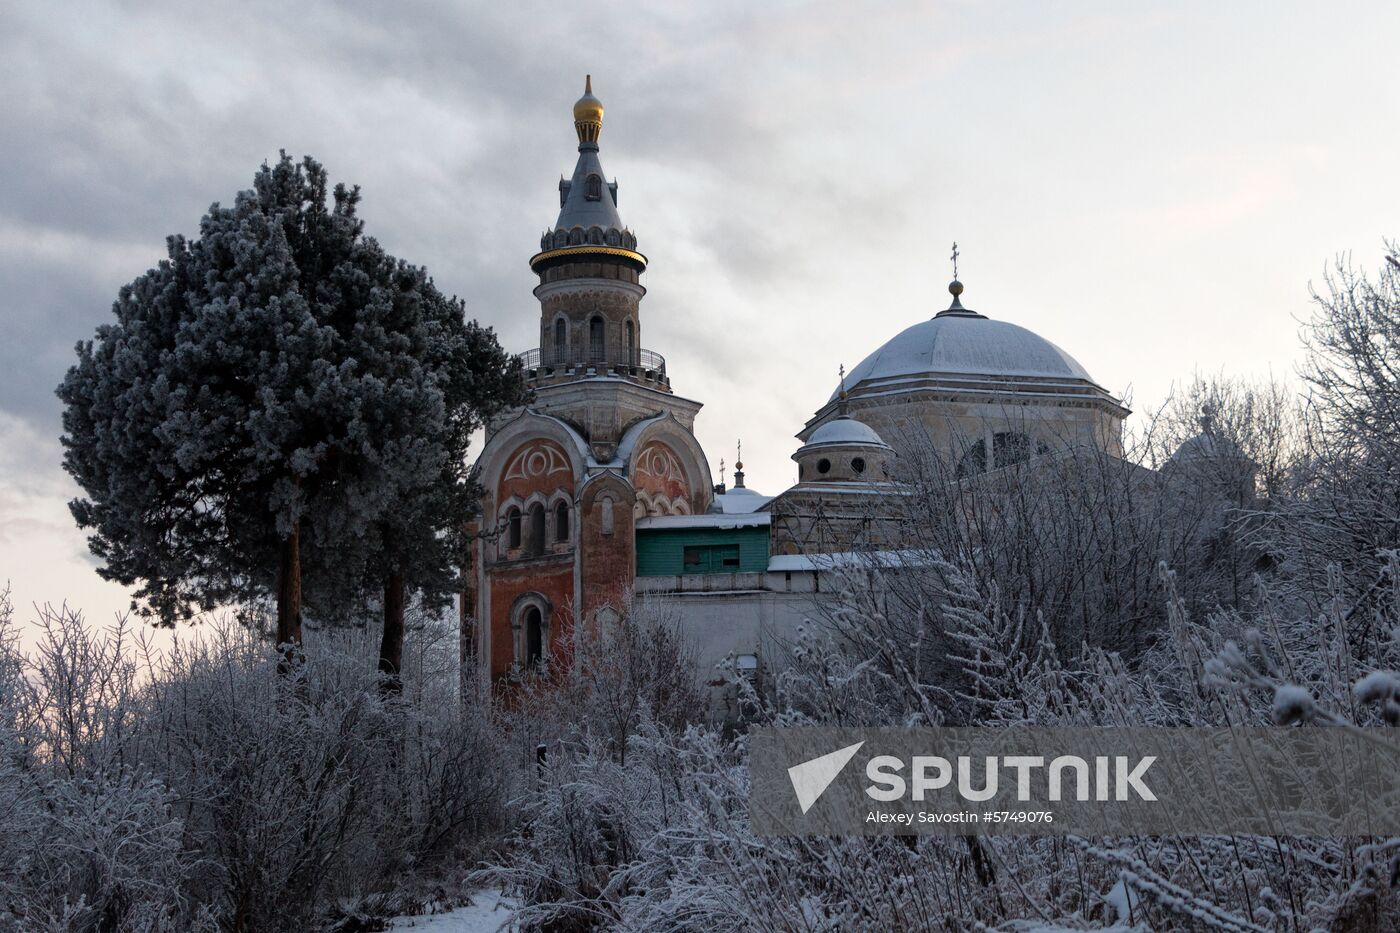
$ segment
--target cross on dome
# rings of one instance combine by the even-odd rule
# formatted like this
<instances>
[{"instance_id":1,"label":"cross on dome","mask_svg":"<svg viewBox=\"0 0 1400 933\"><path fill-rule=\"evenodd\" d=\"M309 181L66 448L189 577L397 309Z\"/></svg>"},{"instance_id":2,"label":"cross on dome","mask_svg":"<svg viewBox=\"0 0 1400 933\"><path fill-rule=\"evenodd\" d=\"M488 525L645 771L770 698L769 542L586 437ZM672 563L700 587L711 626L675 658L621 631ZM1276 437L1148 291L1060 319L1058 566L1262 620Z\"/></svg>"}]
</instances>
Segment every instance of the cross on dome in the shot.
<instances>
[{"instance_id":1,"label":"cross on dome","mask_svg":"<svg viewBox=\"0 0 1400 933\"><path fill-rule=\"evenodd\" d=\"M1199 424L1202 432L1206 434L1213 434L1215 430L1215 426L1217 407L1213 400L1208 399L1202 403L1199 419Z\"/></svg>"},{"instance_id":2,"label":"cross on dome","mask_svg":"<svg viewBox=\"0 0 1400 933\"><path fill-rule=\"evenodd\" d=\"M956 241L954 241L950 258L953 270L953 279L947 288L952 297L952 301L948 308L936 315L938 317L951 314L968 316L983 317L967 309L961 304L960 297L965 288L958 278L958 263L961 253Z\"/></svg>"}]
</instances>

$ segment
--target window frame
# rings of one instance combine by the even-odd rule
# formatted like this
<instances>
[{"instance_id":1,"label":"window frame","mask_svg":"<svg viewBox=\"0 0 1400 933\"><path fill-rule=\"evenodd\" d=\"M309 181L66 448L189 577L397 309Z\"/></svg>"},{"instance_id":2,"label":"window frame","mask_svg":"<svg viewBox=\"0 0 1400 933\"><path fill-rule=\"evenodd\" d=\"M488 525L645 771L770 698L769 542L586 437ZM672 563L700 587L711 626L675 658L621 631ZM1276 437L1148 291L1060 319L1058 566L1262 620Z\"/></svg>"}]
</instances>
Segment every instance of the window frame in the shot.
<instances>
[{"instance_id":1,"label":"window frame","mask_svg":"<svg viewBox=\"0 0 1400 933\"><path fill-rule=\"evenodd\" d=\"M699 575L719 573L736 573L740 571L742 552L740 544L736 542L726 542L707 544L682 545L682 575Z\"/></svg>"},{"instance_id":2,"label":"window frame","mask_svg":"<svg viewBox=\"0 0 1400 933\"><path fill-rule=\"evenodd\" d=\"M568 502L561 499L554 505L555 543L567 543L570 539L569 514L570 510Z\"/></svg>"},{"instance_id":3,"label":"window frame","mask_svg":"<svg viewBox=\"0 0 1400 933\"><path fill-rule=\"evenodd\" d=\"M545 506L542 502L536 502L529 506L528 513L530 522L525 548L527 556L534 557L541 556L545 553L547 542Z\"/></svg>"},{"instance_id":4,"label":"window frame","mask_svg":"<svg viewBox=\"0 0 1400 933\"><path fill-rule=\"evenodd\" d=\"M589 330L588 335L589 339L588 350L590 363L603 363L606 359L606 321L599 315L593 315L589 321Z\"/></svg>"},{"instance_id":5,"label":"window frame","mask_svg":"<svg viewBox=\"0 0 1400 933\"><path fill-rule=\"evenodd\" d=\"M518 550L522 545L523 525L523 518L521 510L516 506L512 505L506 513L506 547L510 550Z\"/></svg>"},{"instance_id":6,"label":"window frame","mask_svg":"<svg viewBox=\"0 0 1400 933\"><path fill-rule=\"evenodd\" d=\"M562 316L555 319L553 341L554 339L554 354L556 364L562 364L567 361L568 353L568 328L567 321Z\"/></svg>"}]
</instances>

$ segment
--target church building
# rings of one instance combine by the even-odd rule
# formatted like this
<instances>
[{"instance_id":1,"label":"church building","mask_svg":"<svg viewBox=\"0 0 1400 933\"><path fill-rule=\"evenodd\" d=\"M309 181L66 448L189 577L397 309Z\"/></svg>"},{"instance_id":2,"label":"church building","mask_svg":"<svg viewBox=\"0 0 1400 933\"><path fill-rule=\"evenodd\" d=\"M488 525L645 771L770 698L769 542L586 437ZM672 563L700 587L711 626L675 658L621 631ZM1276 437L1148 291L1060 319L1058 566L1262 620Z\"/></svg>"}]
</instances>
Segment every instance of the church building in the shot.
<instances>
[{"instance_id":1,"label":"church building","mask_svg":"<svg viewBox=\"0 0 1400 933\"><path fill-rule=\"evenodd\" d=\"M571 177L559 182L559 214L528 262L538 276L539 346L521 353L534 400L490 426L478 467L483 493L470 586L462 601L463 667L497 683L567 665L594 624L617 616L633 596L660 604L698 648L702 669L727 660L740 668L756 668L771 645L795 634L821 591L823 575L886 546L892 535L879 516L901 489L897 474L902 452L932 449L956 464L959 477L980 474L1066 447L1119 456L1126 408L1065 351L1030 331L964 307L956 269L948 308L934 310L877 348L849 373L797 431L798 483L770 498L746 487L742 462L734 463L733 488L715 484L709 462L692 431L702 403L675 393L664 356L644 346L645 253L619 214L617 182L608 180L599 158L604 109L589 80L573 111L579 154Z\"/></svg>"}]
</instances>

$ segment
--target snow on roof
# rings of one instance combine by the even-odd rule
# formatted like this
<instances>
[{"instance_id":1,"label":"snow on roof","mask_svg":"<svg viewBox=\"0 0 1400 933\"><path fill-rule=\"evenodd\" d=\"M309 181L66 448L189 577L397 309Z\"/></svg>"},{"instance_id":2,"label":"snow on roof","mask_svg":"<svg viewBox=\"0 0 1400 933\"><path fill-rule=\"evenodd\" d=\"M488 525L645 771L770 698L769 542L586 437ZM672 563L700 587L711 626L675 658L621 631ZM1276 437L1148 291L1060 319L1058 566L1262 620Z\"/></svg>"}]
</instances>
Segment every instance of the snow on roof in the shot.
<instances>
[{"instance_id":1,"label":"snow on roof","mask_svg":"<svg viewBox=\"0 0 1400 933\"><path fill-rule=\"evenodd\" d=\"M586 467L597 465L591 447L578 431L564 420L532 407L526 407L521 409L504 423L500 427L528 417L544 419L559 426L568 437L580 455Z\"/></svg>"},{"instance_id":2,"label":"snow on roof","mask_svg":"<svg viewBox=\"0 0 1400 933\"><path fill-rule=\"evenodd\" d=\"M822 495L858 495L862 496L885 495L897 495L908 496L915 492L908 485L887 481L865 480L867 481L805 481L798 483L784 491L783 495L795 492L810 492Z\"/></svg>"},{"instance_id":3,"label":"snow on roof","mask_svg":"<svg viewBox=\"0 0 1400 933\"><path fill-rule=\"evenodd\" d=\"M674 530L700 528L731 529L769 526L771 517L769 513L753 513L740 515L707 513L697 515L656 516L639 519L636 523L636 530Z\"/></svg>"},{"instance_id":4,"label":"snow on roof","mask_svg":"<svg viewBox=\"0 0 1400 933\"><path fill-rule=\"evenodd\" d=\"M895 569L928 566L940 560L936 552L916 549L786 555L778 555L771 557L767 568L769 572L832 570L854 568L876 568Z\"/></svg>"},{"instance_id":5,"label":"snow on roof","mask_svg":"<svg viewBox=\"0 0 1400 933\"><path fill-rule=\"evenodd\" d=\"M652 425L665 420L669 416L669 412L661 412L656 415L643 419L628 427L620 439L615 452L613 463L620 464L629 460L642 433Z\"/></svg>"},{"instance_id":6,"label":"snow on roof","mask_svg":"<svg viewBox=\"0 0 1400 933\"><path fill-rule=\"evenodd\" d=\"M1082 365L1053 343L1020 326L978 316L944 315L913 325L891 339L868 356L845 377L845 384L851 388L863 381L929 373L1010 376L1056 377L1093 381ZM839 395L839 388L830 395L833 402Z\"/></svg>"},{"instance_id":7,"label":"snow on roof","mask_svg":"<svg viewBox=\"0 0 1400 933\"><path fill-rule=\"evenodd\" d=\"M823 445L840 446L869 446L888 447L875 430L862 422L845 415L843 415L825 423L816 429L804 446L811 447Z\"/></svg>"},{"instance_id":8,"label":"snow on roof","mask_svg":"<svg viewBox=\"0 0 1400 933\"><path fill-rule=\"evenodd\" d=\"M1207 431L1193 437L1182 443L1169 459L1173 463L1204 460L1246 459L1244 452L1232 439L1212 431Z\"/></svg>"},{"instance_id":9,"label":"snow on roof","mask_svg":"<svg viewBox=\"0 0 1400 933\"><path fill-rule=\"evenodd\" d=\"M753 513L768 503L773 497L767 496L747 488L730 489L727 493L714 495L714 503L723 514L744 514Z\"/></svg>"}]
</instances>

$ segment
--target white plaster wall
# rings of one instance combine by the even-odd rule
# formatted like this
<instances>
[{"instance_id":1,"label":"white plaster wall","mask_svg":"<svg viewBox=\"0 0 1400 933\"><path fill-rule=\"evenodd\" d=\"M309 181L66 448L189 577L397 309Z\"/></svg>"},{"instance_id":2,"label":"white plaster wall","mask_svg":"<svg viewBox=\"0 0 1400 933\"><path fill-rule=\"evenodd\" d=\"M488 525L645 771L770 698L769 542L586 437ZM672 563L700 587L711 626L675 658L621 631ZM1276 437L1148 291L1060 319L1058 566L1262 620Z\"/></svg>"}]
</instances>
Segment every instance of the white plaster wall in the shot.
<instances>
[{"instance_id":1,"label":"white plaster wall","mask_svg":"<svg viewBox=\"0 0 1400 933\"><path fill-rule=\"evenodd\" d=\"M656 592L657 581L672 581L680 578L639 578L638 582L651 581L650 593L639 586L638 597L675 623L697 655L696 678L709 689L712 718L720 719L732 714L733 695L717 666L730 657L753 655L758 658L766 677L785 666L790 648L796 641L803 623L819 617L817 602L823 596L812 589L812 573L793 573L794 592L765 589L722 591ZM781 588L787 583L783 573L762 575Z\"/></svg>"},{"instance_id":2,"label":"white plaster wall","mask_svg":"<svg viewBox=\"0 0 1400 933\"><path fill-rule=\"evenodd\" d=\"M781 668L803 622L812 619L817 611L813 593L785 594L764 592L724 594L687 594L661 597L670 616L675 619L697 653L698 675L706 682L715 678L715 666L731 655L753 654L769 669Z\"/></svg>"}]
</instances>

